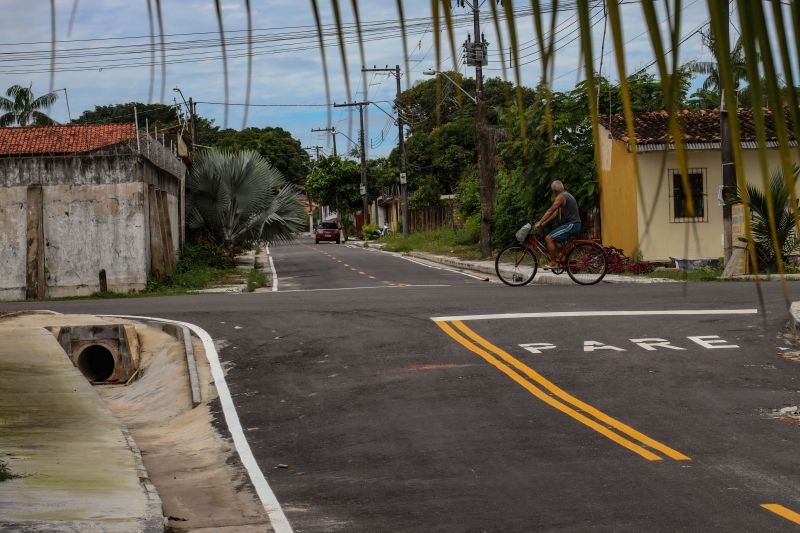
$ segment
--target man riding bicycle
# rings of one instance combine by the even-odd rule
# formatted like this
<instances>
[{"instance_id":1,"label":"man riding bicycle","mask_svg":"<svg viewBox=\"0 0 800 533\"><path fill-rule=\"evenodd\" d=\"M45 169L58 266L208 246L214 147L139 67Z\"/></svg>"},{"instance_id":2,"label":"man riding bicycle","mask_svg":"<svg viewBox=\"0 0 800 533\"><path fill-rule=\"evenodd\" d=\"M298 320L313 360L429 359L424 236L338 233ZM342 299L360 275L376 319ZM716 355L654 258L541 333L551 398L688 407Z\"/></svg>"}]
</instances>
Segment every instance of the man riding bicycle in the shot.
<instances>
[{"instance_id":1,"label":"man riding bicycle","mask_svg":"<svg viewBox=\"0 0 800 533\"><path fill-rule=\"evenodd\" d=\"M562 243L570 237L578 235L581 229L581 220L576 199L570 193L565 190L563 183L559 179L551 182L551 191L556 196L551 206L533 227L537 229L552 221L561 209L561 224L546 235L546 244L550 257L550 263L542 268L551 270L562 268L563 258L556 255L557 249L557 243Z\"/></svg>"}]
</instances>

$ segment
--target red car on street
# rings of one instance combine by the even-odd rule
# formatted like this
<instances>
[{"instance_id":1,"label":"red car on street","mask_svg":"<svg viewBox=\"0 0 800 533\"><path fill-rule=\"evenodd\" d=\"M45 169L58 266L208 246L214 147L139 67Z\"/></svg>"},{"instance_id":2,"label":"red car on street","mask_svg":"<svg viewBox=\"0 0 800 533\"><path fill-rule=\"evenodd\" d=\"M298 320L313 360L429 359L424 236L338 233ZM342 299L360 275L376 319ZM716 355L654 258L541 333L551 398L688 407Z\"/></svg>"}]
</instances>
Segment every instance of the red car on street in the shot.
<instances>
[{"instance_id":1,"label":"red car on street","mask_svg":"<svg viewBox=\"0 0 800 533\"><path fill-rule=\"evenodd\" d=\"M341 242L341 233L337 223L335 222L320 222L316 229L315 239L317 245L322 241L334 241L339 245Z\"/></svg>"}]
</instances>

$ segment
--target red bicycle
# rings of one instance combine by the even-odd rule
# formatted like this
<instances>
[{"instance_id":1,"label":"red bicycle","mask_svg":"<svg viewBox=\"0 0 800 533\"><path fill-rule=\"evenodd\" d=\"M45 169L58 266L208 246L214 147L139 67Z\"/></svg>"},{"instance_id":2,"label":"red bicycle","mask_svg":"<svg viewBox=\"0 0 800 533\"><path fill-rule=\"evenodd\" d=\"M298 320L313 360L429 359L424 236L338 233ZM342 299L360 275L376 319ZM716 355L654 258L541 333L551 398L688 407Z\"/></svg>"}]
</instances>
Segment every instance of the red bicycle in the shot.
<instances>
[{"instance_id":1,"label":"red bicycle","mask_svg":"<svg viewBox=\"0 0 800 533\"><path fill-rule=\"evenodd\" d=\"M497 256L495 262L495 269L498 276L505 284L512 286L523 286L532 281L536 274L540 262L545 263L549 260L549 252L532 231L524 240L503 249ZM608 271L608 258L603 247L594 240L584 240L571 238L562 243L561 257L565 259L563 266L550 270L555 274L560 274L566 271L570 278L575 282L582 285L592 285L601 281Z\"/></svg>"}]
</instances>

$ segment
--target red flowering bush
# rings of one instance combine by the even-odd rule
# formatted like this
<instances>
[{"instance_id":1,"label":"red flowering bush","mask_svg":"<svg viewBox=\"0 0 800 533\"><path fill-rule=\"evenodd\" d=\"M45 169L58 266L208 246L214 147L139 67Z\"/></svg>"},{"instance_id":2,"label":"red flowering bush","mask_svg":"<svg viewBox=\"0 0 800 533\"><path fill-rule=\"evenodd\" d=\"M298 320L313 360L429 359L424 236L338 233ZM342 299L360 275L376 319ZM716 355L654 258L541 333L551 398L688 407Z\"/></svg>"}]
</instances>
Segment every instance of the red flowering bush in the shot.
<instances>
[{"instance_id":1,"label":"red flowering bush","mask_svg":"<svg viewBox=\"0 0 800 533\"><path fill-rule=\"evenodd\" d=\"M609 266L608 273L619 274L623 273L640 274L648 273L654 271L655 267L650 261L639 261L626 256L623 250L612 246L604 247L608 258L608 262Z\"/></svg>"}]
</instances>

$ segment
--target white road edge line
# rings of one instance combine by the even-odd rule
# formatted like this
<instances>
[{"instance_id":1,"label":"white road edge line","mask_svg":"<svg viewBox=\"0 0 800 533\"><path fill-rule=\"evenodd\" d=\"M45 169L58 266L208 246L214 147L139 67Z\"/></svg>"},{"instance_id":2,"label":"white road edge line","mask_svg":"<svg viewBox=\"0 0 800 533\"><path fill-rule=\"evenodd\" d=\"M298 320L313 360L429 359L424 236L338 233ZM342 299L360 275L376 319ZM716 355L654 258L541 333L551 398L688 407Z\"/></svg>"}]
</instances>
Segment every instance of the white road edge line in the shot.
<instances>
[{"instance_id":1,"label":"white road edge line","mask_svg":"<svg viewBox=\"0 0 800 533\"><path fill-rule=\"evenodd\" d=\"M679 315L741 315L758 314L758 309L749 309L707 310L660 310L638 311L588 311L564 312L518 313L475 315L435 317L430 318L436 322L459 321L490 320L500 319L533 318L578 317L636 316Z\"/></svg>"},{"instance_id":2,"label":"white road edge line","mask_svg":"<svg viewBox=\"0 0 800 533\"><path fill-rule=\"evenodd\" d=\"M345 287L339 288L329 288L307 289L294 289L279 291L283 293L302 292L342 291L353 290L376 289L390 289L422 287L449 287L452 285L440 284L425 284L417 285L407 284L399 285L371 286Z\"/></svg>"},{"instance_id":3,"label":"white road edge line","mask_svg":"<svg viewBox=\"0 0 800 533\"><path fill-rule=\"evenodd\" d=\"M272 278L272 292L278 292L278 278L271 253L270 253L268 244L266 246L266 250L268 254Z\"/></svg>"},{"instance_id":4,"label":"white road edge line","mask_svg":"<svg viewBox=\"0 0 800 533\"><path fill-rule=\"evenodd\" d=\"M257 463L244 433L229 390L219 358L211 336L200 327L190 323L167 319L141 316L125 315L96 315L101 316L145 321L148 320L174 324L187 327L195 333L201 341L209 364L228 428L231 434L236 449L253 485L272 526L276 533L293 533L292 528L279 503Z\"/></svg>"}]
</instances>

